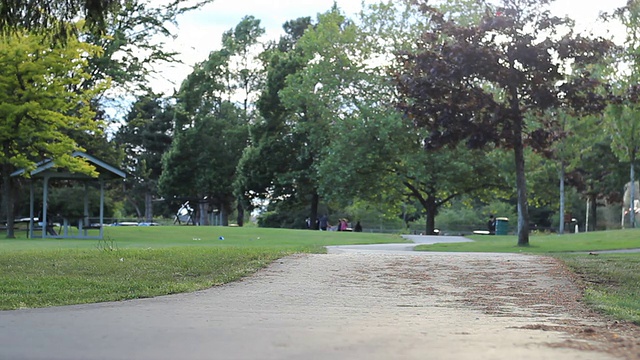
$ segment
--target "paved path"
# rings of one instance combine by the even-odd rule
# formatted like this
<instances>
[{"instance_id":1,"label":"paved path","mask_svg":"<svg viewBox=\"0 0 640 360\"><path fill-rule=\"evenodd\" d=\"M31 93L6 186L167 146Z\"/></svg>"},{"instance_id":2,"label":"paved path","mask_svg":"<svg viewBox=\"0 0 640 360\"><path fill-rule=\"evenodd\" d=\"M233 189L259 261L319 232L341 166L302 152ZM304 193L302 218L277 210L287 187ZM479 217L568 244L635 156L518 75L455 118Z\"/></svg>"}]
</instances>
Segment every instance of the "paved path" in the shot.
<instances>
[{"instance_id":1,"label":"paved path","mask_svg":"<svg viewBox=\"0 0 640 360\"><path fill-rule=\"evenodd\" d=\"M387 253L376 247L368 252L344 247L332 248L329 255L296 255L278 261L268 268L242 281L193 293L122 302L0 312L0 359L92 360L96 359L317 359L322 360L363 359L616 359L597 339L578 336L567 328L601 329L606 325L594 320L585 321L572 310L579 292L551 260L542 261L537 257L514 254L456 254L400 252L398 246ZM554 300L561 291L566 300Z\"/></svg>"},{"instance_id":2,"label":"paved path","mask_svg":"<svg viewBox=\"0 0 640 360\"><path fill-rule=\"evenodd\" d=\"M425 244L446 243L473 242L472 240L458 236L436 236L414 235L403 235L404 238L413 242L414 243L383 244L361 245L355 245L333 246L327 247L329 253L374 253L397 254L411 255L406 253L412 251L416 246Z\"/></svg>"}]
</instances>

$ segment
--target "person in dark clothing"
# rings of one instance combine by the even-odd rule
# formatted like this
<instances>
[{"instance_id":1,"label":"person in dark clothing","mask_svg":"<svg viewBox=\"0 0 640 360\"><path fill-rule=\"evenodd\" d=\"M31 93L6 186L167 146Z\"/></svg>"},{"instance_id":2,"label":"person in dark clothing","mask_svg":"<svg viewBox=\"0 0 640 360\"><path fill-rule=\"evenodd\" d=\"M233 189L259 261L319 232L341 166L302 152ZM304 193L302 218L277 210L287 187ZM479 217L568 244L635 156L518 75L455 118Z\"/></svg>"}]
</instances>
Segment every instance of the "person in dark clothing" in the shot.
<instances>
[{"instance_id":1,"label":"person in dark clothing","mask_svg":"<svg viewBox=\"0 0 640 360\"><path fill-rule=\"evenodd\" d=\"M328 218L326 214L324 216L323 214L319 221L319 227L321 231L326 231L328 227Z\"/></svg>"},{"instance_id":2,"label":"person in dark clothing","mask_svg":"<svg viewBox=\"0 0 640 360\"><path fill-rule=\"evenodd\" d=\"M357 222L354 228L354 232L362 232L362 227L360 221L357 221Z\"/></svg>"},{"instance_id":3,"label":"person in dark clothing","mask_svg":"<svg viewBox=\"0 0 640 360\"><path fill-rule=\"evenodd\" d=\"M496 227L496 222L495 218L493 214L491 214L487 223L488 230L490 235L495 235Z\"/></svg>"}]
</instances>

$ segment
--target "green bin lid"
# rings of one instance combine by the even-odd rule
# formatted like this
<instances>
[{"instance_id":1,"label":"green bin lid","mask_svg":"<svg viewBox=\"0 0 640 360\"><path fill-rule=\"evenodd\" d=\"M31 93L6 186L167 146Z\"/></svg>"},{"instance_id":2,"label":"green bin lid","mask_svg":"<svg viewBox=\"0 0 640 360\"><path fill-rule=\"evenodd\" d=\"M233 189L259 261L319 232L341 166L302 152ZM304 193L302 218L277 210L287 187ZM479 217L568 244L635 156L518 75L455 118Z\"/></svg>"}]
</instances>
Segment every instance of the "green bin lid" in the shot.
<instances>
[{"instance_id":1,"label":"green bin lid","mask_svg":"<svg viewBox=\"0 0 640 360\"><path fill-rule=\"evenodd\" d=\"M509 221L509 219L505 217L499 217L501 218L496 218L496 220L503 221Z\"/></svg>"}]
</instances>

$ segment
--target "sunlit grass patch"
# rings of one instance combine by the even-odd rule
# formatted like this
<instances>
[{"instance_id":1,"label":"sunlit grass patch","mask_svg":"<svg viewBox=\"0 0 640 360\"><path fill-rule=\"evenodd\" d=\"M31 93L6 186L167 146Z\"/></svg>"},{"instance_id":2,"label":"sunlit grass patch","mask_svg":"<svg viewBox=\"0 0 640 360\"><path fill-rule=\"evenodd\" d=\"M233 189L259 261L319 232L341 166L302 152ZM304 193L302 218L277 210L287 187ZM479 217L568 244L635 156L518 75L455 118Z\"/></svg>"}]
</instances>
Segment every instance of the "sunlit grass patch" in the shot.
<instances>
[{"instance_id":1,"label":"sunlit grass patch","mask_svg":"<svg viewBox=\"0 0 640 360\"><path fill-rule=\"evenodd\" d=\"M326 245L403 242L399 236L367 233L347 233L276 229L181 226L162 226L158 227L110 227L105 229L105 240L15 239L0 239L0 309L13 309L125 300L194 291L230 282L251 274L277 259L293 253L308 252L323 253Z\"/></svg>"},{"instance_id":2,"label":"sunlit grass patch","mask_svg":"<svg viewBox=\"0 0 640 360\"><path fill-rule=\"evenodd\" d=\"M630 254L566 255L560 257L584 282L586 287L585 296L585 301L596 309L617 319L628 320L640 325L640 253L631 253Z\"/></svg>"}]
</instances>

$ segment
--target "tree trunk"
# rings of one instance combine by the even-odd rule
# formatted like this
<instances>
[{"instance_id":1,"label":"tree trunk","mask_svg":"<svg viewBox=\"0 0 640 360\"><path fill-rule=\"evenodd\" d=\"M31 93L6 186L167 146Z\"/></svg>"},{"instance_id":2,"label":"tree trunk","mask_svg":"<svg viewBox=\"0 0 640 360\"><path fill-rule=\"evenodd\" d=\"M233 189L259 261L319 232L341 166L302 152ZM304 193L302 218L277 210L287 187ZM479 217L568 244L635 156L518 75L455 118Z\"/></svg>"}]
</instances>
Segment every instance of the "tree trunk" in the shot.
<instances>
[{"instance_id":1,"label":"tree trunk","mask_svg":"<svg viewBox=\"0 0 640 360\"><path fill-rule=\"evenodd\" d=\"M150 192L146 192L145 195L145 221L148 222L152 222L153 218L153 212L152 195Z\"/></svg>"},{"instance_id":2,"label":"tree trunk","mask_svg":"<svg viewBox=\"0 0 640 360\"><path fill-rule=\"evenodd\" d=\"M205 225L209 225L208 212L209 205L208 202L204 201L200 201L198 204L198 208L199 218L198 225L205 226Z\"/></svg>"},{"instance_id":3,"label":"tree trunk","mask_svg":"<svg viewBox=\"0 0 640 360\"><path fill-rule=\"evenodd\" d=\"M512 142L514 153L516 173L517 201L518 224L517 222L518 246L529 246L529 219L526 180L523 135L523 114L520 108L520 94L519 96L517 85L511 84L509 87L509 97L510 109L514 117L512 127L513 135ZM514 73L517 73L514 60L510 59L510 66Z\"/></svg>"},{"instance_id":4,"label":"tree trunk","mask_svg":"<svg viewBox=\"0 0 640 360\"><path fill-rule=\"evenodd\" d=\"M222 203L220 207L220 214L221 226L229 226L229 212L230 207L226 204Z\"/></svg>"},{"instance_id":5,"label":"tree trunk","mask_svg":"<svg viewBox=\"0 0 640 360\"><path fill-rule=\"evenodd\" d=\"M135 201L132 200L130 196L127 195L126 198L129 203L134 207L138 219L142 219L142 213L140 208Z\"/></svg>"},{"instance_id":6,"label":"tree trunk","mask_svg":"<svg viewBox=\"0 0 640 360\"><path fill-rule=\"evenodd\" d=\"M426 235L437 235L435 232L435 217L437 214L437 206L434 197L428 196L426 200L422 203L427 213L426 216Z\"/></svg>"},{"instance_id":7,"label":"tree trunk","mask_svg":"<svg viewBox=\"0 0 640 360\"><path fill-rule=\"evenodd\" d=\"M597 207L596 196L593 194L588 194L587 199L588 213L588 217L587 221L588 225L587 231L595 231L597 224L597 214L596 216Z\"/></svg>"},{"instance_id":8,"label":"tree trunk","mask_svg":"<svg viewBox=\"0 0 640 360\"><path fill-rule=\"evenodd\" d=\"M311 230L315 230L316 226L315 227L318 217L319 195L318 196L317 191L313 191L310 207L310 228Z\"/></svg>"},{"instance_id":9,"label":"tree trunk","mask_svg":"<svg viewBox=\"0 0 640 360\"><path fill-rule=\"evenodd\" d=\"M514 145L514 149L516 172L516 177L517 193L518 197L517 201L518 219L517 227L518 237L518 246L529 246L529 219L527 193L526 182L525 169L524 148L522 138L522 119L518 119L514 124L514 133L515 138Z\"/></svg>"},{"instance_id":10,"label":"tree trunk","mask_svg":"<svg viewBox=\"0 0 640 360\"><path fill-rule=\"evenodd\" d=\"M1 205L0 206L0 220L4 223L2 224L6 224L6 219L8 218L6 212L7 207L6 198L4 195L5 193L4 186L5 188L4 181L4 177L0 177L0 194L2 194L2 196L0 196Z\"/></svg>"},{"instance_id":11,"label":"tree trunk","mask_svg":"<svg viewBox=\"0 0 640 360\"><path fill-rule=\"evenodd\" d=\"M559 191L560 195L560 216L559 229L558 234L564 234L565 214L565 183L564 185L565 179L565 167L564 162L561 162L561 165L559 173L560 183L560 187Z\"/></svg>"},{"instance_id":12,"label":"tree trunk","mask_svg":"<svg viewBox=\"0 0 640 360\"><path fill-rule=\"evenodd\" d=\"M242 201L241 197L238 197L237 202L237 225L241 228L244 224L245 210Z\"/></svg>"},{"instance_id":13,"label":"tree trunk","mask_svg":"<svg viewBox=\"0 0 640 360\"><path fill-rule=\"evenodd\" d=\"M14 224L15 224L14 204L14 200L13 193L11 185L11 167L7 164L3 164L2 168L3 178L3 183L4 195L6 207L5 212L7 216L7 235L6 237L11 239L15 238Z\"/></svg>"},{"instance_id":14,"label":"tree trunk","mask_svg":"<svg viewBox=\"0 0 640 360\"><path fill-rule=\"evenodd\" d=\"M631 228L635 228L635 214L636 209L635 208L635 204L634 200L636 195L635 192L635 183L634 160L634 156L632 155L630 160L630 203L629 201L630 207L629 216L630 224L629 222Z\"/></svg>"},{"instance_id":15,"label":"tree trunk","mask_svg":"<svg viewBox=\"0 0 640 360\"><path fill-rule=\"evenodd\" d=\"M122 186L123 193L125 194L125 198L134 208L136 212L137 217L139 220L142 219L142 214L140 209L136 202L132 199L127 190L125 183L123 183Z\"/></svg>"}]
</instances>

